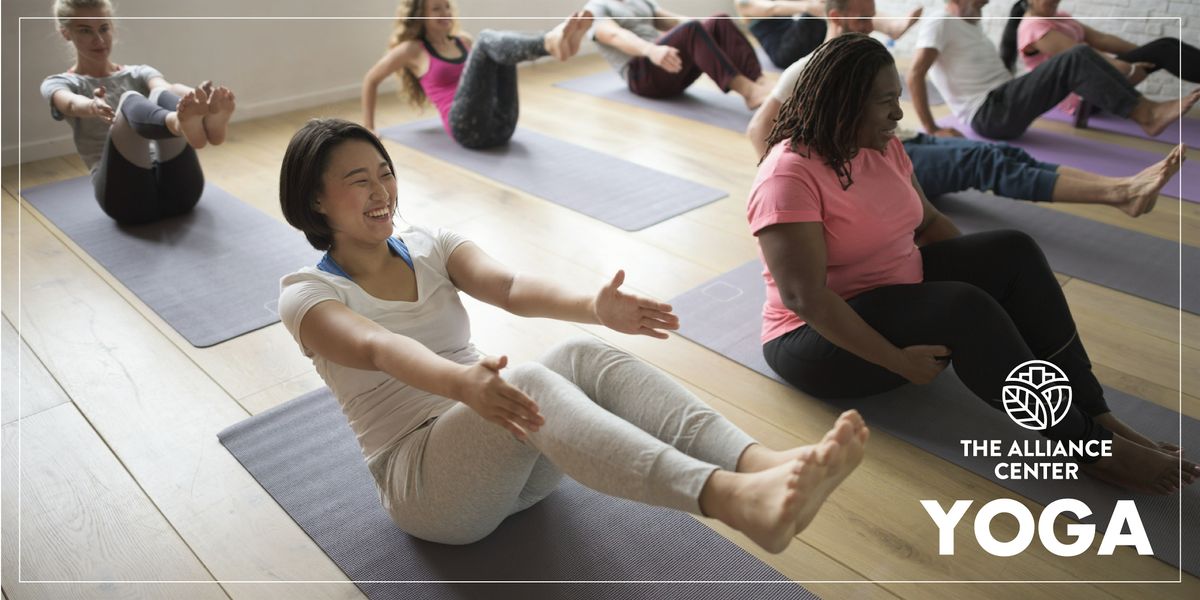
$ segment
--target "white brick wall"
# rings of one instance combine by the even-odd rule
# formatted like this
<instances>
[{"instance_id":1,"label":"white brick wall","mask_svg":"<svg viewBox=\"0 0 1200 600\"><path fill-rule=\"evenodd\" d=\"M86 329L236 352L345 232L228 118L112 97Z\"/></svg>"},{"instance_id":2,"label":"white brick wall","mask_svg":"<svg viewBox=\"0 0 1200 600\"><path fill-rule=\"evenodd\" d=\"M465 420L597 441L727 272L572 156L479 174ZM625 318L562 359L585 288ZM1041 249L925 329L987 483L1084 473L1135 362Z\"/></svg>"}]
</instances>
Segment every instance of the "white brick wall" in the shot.
<instances>
[{"instance_id":1,"label":"white brick wall","mask_svg":"<svg viewBox=\"0 0 1200 600\"><path fill-rule=\"evenodd\" d=\"M1194 45L1200 45L1200 0L1063 0L1059 9L1071 14L1091 27L1116 34L1134 43L1143 44L1160 37L1176 37ZM1179 80L1168 73L1161 72L1153 75L1140 85L1139 90L1155 100L1177 97ZM882 14L902 14L919 4L925 6L927 14L941 8L945 0L876 0L877 11ZM982 10L985 17L1006 18L1015 0L993 0ZM986 20L981 23L998 47L1005 20ZM896 44L898 54L911 55L915 36L910 33ZM1147 16L1162 17L1182 17L1182 32L1177 20L1146 20ZM1129 17L1129 20L1088 20L1088 17ZM1183 81L1183 94L1200 86Z\"/></svg>"}]
</instances>

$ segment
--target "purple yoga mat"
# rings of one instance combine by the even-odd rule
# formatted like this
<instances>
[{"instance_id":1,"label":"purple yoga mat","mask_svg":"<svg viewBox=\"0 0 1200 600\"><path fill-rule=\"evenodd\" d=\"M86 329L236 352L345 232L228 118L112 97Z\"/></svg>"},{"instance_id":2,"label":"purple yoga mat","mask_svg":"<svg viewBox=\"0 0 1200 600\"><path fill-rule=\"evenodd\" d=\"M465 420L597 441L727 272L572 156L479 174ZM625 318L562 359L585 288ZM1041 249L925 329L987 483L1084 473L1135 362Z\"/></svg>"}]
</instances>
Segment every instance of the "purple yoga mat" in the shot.
<instances>
[{"instance_id":1,"label":"purple yoga mat","mask_svg":"<svg viewBox=\"0 0 1200 600\"><path fill-rule=\"evenodd\" d=\"M1172 144L1180 143L1180 127L1176 125L1169 126L1161 135L1152 137L1147 134L1133 121L1102 112L1089 116L1087 129L1116 133L1139 138L1159 141ZM1182 142L1192 148L1200 148L1200 118L1183 117L1180 121L1182 125ZM1075 117L1057 108L1042 115L1046 119L1073 124Z\"/></svg>"},{"instance_id":2,"label":"purple yoga mat","mask_svg":"<svg viewBox=\"0 0 1200 600\"><path fill-rule=\"evenodd\" d=\"M1064 165L1114 177L1129 176L1162 159L1167 153L1157 154L1142 150L1104 143L1076 136L1066 135L1030 128L1020 137L1007 143L1024 149L1040 161ZM1193 202L1200 202L1200 164L1193 160L1184 162L1182 169L1163 189L1163 194ZM943 127L954 127L971 139L990 142L951 116L939 119L938 124Z\"/></svg>"}]
</instances>

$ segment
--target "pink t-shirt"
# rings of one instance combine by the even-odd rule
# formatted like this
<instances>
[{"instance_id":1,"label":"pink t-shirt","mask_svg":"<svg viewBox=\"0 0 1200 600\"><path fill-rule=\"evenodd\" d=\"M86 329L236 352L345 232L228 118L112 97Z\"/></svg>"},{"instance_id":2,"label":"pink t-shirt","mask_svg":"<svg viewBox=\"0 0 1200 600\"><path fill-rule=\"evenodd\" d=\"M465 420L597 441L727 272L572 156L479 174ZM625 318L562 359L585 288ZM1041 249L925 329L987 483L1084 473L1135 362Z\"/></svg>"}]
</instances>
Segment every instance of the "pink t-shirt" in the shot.
<instances>
[{"instance_id":1,"label":"pink t-shirt","mask_svg":"<svg viewBox=\"0 0 1200 600\"><path fill-rule=\"evenodd\" d=\"M1071 15L1060 11L1055 14L1063 19L1053 19L1037 17L1026 17L1022 19L1018 29L1017 45L1020 56L1028 69L1032 70L1052 57L1043 52L1030 55L1025 52L1050 32L1055 31L1065 35L1077 43L1083 43L1085 38L1085 31L1082 25L1073 19L1066 19ZM1070 114L1075 114L1081 100L1079 96L1071 94L1059 105L1060 109Z\"/></svg>"},{"instance_id":2,"label":"pink t-shirt","mask_svg":"<svg viewBox=\"0 0 1200 600\"><path fill-rule=\"evenodd\" d=\"M844 191L834 171L818 156L806 157L807 149L802 146L792 153L787 140L775 146L760 166L748 202L748 216L751 232L755 235L768 226L782 223L819 222L823 224L827 257L826 286L846 300L868 290L889 285L918 283L923 280L922 260L914 240L914 233L923 218L923 206L911 182L913 167L899 139L892 139L884 152L864 148L848 165L854 184ZM802 326L805 322L783 305L777 285L763 260L766 291L761 338L764 343Z\"/></svg>"}]
</instances>

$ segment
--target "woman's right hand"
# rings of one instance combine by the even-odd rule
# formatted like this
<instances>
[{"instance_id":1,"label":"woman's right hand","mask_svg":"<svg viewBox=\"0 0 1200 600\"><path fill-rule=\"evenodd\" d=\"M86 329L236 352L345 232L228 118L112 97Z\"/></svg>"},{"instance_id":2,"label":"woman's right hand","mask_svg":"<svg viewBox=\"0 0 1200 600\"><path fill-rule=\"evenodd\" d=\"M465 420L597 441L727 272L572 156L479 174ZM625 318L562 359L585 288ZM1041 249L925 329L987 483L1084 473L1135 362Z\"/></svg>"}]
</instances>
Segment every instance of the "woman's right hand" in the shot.
<instances>
[{"instance_id":1,"label":"woman's right hand","mask_svg":"<svg viewBox=\"0 0 1200 600\"><path fill-rule=\"evenodd\" d=\"M893 370L913 383L921 385L929 383L947 367L951 353L949 348L939 345L915 345L901 349L898 366Z\"/></svg>"},{"instance_id":2,"label":"woman's right hand","mask_svg":"<svg viewBox=\"0 0 1200 600\"><path fill-rule=\"evenodd\" d=\"M112 124L115 117L114 109L106 102L106 91L104 87L93 89L93 97L87 105L84 112L85 116L90 117L99 118L108 124Z\"/></svg>"},{"instance_id":3,"label":"woman's right hand","mask_svg":"<svg viewBox=\"0 0 1200 600\"><path fill-rule=\"evenodd\" d=\"M474 410L487 420L501 426L513 433L518 439L527 440L527 431L537 431L544 422L544 418L540 414L536 403L521 391L508 383L500 376L500 372L507 364L507 356L486 356L477 363L466 368L460 383L459 400Z\"/></svg>"}]
</instances>

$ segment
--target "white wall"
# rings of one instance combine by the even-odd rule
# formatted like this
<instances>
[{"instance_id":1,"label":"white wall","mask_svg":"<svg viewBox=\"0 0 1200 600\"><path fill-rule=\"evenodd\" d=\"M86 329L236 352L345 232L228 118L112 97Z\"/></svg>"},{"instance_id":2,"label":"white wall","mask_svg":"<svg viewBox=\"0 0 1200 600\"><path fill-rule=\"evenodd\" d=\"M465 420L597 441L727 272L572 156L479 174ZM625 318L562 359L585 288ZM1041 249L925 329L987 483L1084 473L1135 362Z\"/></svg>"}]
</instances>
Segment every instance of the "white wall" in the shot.
<instances>
[{"instance_id":1,"label":"white wall","mask_svg":"<svg viewBox=\"0 0 1200 600\"><path fill-rule=\"evenodd\" d=\"M193 83L212 77L235 89L240 103L236 119L246 119L357 97L362 75L384 51L396 5L395 0L206 0L202 2L155 0L116 0L118 15L150 17L216 16L269 17L264 20L189 20L119 21L115 62L152 63L172 81ZM37 88L44 76L67 69L73 57L51 21L21 20L17 17L47 17L52 0L4 0L2 11L3 65L2 72L3 130L0 134L4 165L16 163L19 138L25 162L73 152L68 126L53 121ZM510 21L485 17L533 17L565 15L581 4L583 0L459 0L459 10L464 19L465 28L473 32L486 27L531 30L548 28L551 20L521 19ZM1064 0L1062 8L1079 16L1117 16L1176 15L1184 17L1183 40L1200 44L1200 0ZM1138 43L1163 35L1179 35L1173 23L1135 20L1127 22L1092 22L1093 26L1109 28ZM733 0L666 0L666 7L693 16L733 11ZM1175 96L1175 79L1167 74L1156 74L1141 86L1146 93L1156 97ZM880 11L899 14L920 3L935 8L944 0L876 0ZM1011 1L995 0L985 8L985 16L1007 16ZM281 20L285 17L384 17L380 20ZM994 40L998 41L1003 22L985 23ZM911 51L911 34L896 45L900 54Z\"/></svg>"},{"instance_id":2,"label":"white wall","mask_svg":"<svg viewBox=\"0 0 1200 600\"><path fill-rule=\"evenodd\" d=\"M193 84L210 77L236 90L239 107L234 119L243 120L359 96L362 75L384 52L397 4L396 0L205 0L201 3L157 0L115 0L118 17L205 17L214 16L263 17L384 17L380 20L118 20L118 42L112 58L119 63L148 63L160 69L169 80ZM63 71L73 63L72 52L58 34L52 20L21 20L17 17L48 17L52 0L5 0L3 4L3 133L3 165L17 163L18 138L22 147L21 160L27 161L74 152L69 127L50 119L47 102L39 95L39 84L46 75ZM582 4L582 0L459 0L459 10L466 30L474 32L484 28L543 30ZM668 7L693 16L732 9L732 0L672 0ZM544 17L557 18L506 20L485 17Z\"/></svg>"}]
</instances>

